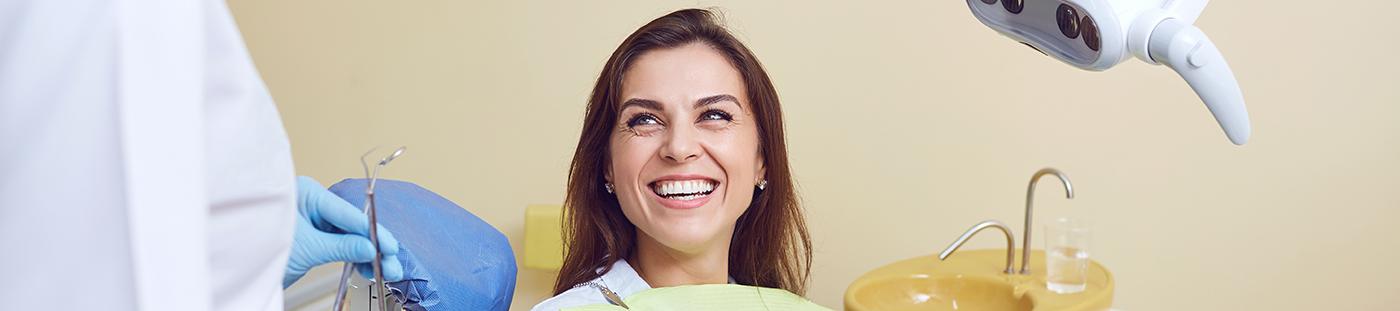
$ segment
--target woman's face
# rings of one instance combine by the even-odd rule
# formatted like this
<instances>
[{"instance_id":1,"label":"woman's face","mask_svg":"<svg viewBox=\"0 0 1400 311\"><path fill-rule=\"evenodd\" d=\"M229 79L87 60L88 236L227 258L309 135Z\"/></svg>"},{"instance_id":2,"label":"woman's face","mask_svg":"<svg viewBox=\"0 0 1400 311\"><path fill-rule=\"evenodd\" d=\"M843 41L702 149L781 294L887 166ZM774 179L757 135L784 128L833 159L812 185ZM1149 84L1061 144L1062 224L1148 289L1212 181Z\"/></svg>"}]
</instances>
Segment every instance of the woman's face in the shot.
<instances>
[{"instance_id":1,"label":"woman's face","mask_svg":"<svg viewBox=\"0 0 1400 311\"><path fill-rule=\"evenodd\" d=\"M696 43L675 48L654 50L642 53L625 73L622 83L620 114L610 141L611 161L606 177L613 185L623 213L645 236L671 249L687 253L698 253L729 242L737 219L751 204L754 187L764 174L764 167L759 150L757 127L741 75L720 53L707 45Z\"/></svg>"}]
</instances>

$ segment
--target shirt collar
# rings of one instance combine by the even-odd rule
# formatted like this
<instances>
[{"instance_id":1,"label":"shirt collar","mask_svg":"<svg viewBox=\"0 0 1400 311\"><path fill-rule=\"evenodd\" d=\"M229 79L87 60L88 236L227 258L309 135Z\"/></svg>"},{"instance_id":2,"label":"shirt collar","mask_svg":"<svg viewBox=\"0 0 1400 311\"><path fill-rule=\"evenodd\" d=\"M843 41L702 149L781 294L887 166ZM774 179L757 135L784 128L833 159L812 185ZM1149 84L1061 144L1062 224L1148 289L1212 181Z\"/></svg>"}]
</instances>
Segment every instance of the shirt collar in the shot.
<instances>
[{"instance_id":1,"label":"shirt collar","mask_svg":"<svg viewBox=\"0 0 1400 311\"><path fill-rule=\"evenodd\" d=\"M613 263L610 270L599 278L600 283L622 297L626 297L638 292L652 288L636 271L627 261L619 259ZM728 280L728 284L736 284L735 280L729 275Z\"/></svg>"}]
</instances>

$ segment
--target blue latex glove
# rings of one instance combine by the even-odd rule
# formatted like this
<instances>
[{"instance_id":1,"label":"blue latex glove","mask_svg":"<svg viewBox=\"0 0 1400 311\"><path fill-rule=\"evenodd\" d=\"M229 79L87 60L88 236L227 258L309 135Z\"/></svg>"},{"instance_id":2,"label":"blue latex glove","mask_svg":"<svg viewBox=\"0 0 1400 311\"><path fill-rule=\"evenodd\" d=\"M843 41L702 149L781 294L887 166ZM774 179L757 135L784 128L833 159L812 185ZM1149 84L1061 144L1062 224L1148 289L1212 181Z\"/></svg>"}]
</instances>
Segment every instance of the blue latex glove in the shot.
<instances>
[{"instance_id":1,"label":"blue latex glove","mask_svg":"<svg viewBox=\"0 0 1400 311\"><path fill-rule=\"evenodd\" d=\"M298 219L291 251L284 277L284 288L288 287L299 279L315 266L333 262L356 262L356 268L366 279L372 279L372 267L370 263L374 257L374 248L369 238L368 217L359 209L329 191L311 177L300 176L297 181L298 195ZM378 226L378 234L382 256L381 267L385 279L391 283L403 279L403 267L397 257L400 243L382 226Z\"/></svg>"}]
</instances>

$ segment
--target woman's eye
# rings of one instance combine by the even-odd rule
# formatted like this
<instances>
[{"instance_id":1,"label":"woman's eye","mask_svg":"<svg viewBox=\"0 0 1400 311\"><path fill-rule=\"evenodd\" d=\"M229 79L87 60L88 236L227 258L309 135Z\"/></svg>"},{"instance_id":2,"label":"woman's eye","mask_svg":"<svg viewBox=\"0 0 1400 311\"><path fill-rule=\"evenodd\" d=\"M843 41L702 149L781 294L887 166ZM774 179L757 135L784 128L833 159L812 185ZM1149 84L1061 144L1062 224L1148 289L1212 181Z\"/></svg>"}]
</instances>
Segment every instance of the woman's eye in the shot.
<instances>
[{"instance_id":1,"label":"woman's eye","mask_svg":"<svg viewBox=\"0 0 1400 311\"><path fill-rule=\"evenodd\" d=\"M627 123L628 127L633 127L651 125L660 125L661 123L656 117L649 114L640 114L630 119Z\"/></svg>"},{"instance_id":2,"label":"woman's eye","mask_svg":"<svg viewBox=\"0 0 1400 311\"><path fill-rule=\"evenodd\" d=\"M700 121L732 121L732 116L724 111L718 110L709 110L701 115Z\"/></svg>"}]
</instances>

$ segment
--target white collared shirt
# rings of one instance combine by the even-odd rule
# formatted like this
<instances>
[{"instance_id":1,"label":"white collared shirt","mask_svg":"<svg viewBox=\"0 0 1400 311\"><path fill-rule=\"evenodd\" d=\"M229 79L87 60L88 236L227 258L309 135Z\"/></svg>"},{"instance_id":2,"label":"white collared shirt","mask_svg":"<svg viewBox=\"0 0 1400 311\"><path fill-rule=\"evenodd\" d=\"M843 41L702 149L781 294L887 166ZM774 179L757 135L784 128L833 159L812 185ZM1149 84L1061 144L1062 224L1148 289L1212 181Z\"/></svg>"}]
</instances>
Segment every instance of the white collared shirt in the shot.
<instances>
[{"instance_id":1,"label":"white collared shirt","mask_svg":"<svg viewBox=\"0 0 1400 311\"><path fill-rule=\"evenodd\" d=\"M609 289L623 299L636 293L653 288L624 260L615 261L610 270L605 274L588 282L595 282ZM562 309L598 304L607 304L608 302L599 290L590 286L578 286L543 301L533 307L531 311L554 311ZM733 284L734 280L730 276L729 283Z\"/></svg>"}]
</instances>

